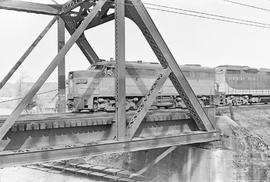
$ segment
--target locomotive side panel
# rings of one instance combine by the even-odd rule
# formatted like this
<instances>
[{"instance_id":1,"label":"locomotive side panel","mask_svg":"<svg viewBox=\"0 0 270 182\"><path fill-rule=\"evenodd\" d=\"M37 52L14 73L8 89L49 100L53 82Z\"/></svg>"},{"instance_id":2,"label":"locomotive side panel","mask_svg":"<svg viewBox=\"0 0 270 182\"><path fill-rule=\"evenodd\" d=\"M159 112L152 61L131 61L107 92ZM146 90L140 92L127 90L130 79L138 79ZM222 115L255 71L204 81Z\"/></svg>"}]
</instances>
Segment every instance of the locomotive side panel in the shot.
<instances>
[{"instance_id":1,"label":"locomotive side panel","mask_svg":"<svg viewBox=\"0 0 270 182\"><path fill-rule=\"evenodd\" d=\"M148 91L151 87L155 80L158 74L161 69L161 66L160 68L156 67L136 67L135 65L129 64L126 68L126 90L127 96L138 96L143 97Z\"/></svg>"},{"instance_id":2,"label":"locomotive side panel","mask_svg":"<svg viewBox=\"0 0 270 182\"><path fill-rule=\"evenodd\" d=\"M238 90L248 90L252 93L251 91L257 90L258 91L266 90L270 90L270 78L268 74L266 74L258 72L254 72L240 71L240 70L236 72L236 70L227 70L226 75L226 81L231 88Z\"/></svg>"},{"instance_id":3,"label":"locomotive side panel","mask_svg":"<svg viewBox=\"0 0 270 182\"><path fill-rule=\"evenodd\" d=\"M269 95L270 93L270 77L269 73L262 72L256 69L252 69L248 67L240 67L240 66L237 68L228 66L226 67L222 66L216 68L216 81L219 87L219 91L224 93L227 95Z\"/></svg>"},{"instance_id":4,"label":"locomotive side panel","mask_svg":"<svg viewBox=\"0 0 270 182\"><path fill-rule=\"evenodd\" d=\"M266 103L270 102L270 70L263 69L257 70L259 69L252 68L245 66L234 66L227 65L223 66L216 67L216 81L218 88L219 93L222 93L225 99L225 102L221 102L226 104L231 103L234 105L239 105L257 103Z\"/></svg>"},{"instance_id":5,"label":"locomotive side panel","mask_svg":"<svg viewBox=\"0 0 270 182\"><path fill-rule=\"evenodd\" d=\"M94 65L88 70L71 72L69 80L69 91L68 96L70 108L74 108L77 110L87 109L92 110L114 110L115 100L114 102L115 92L115 65L110 62L104 62L99 65ZM160 65L148 63L138 63L132 64L128 63L126 67L126 92L128 107L136 108L136 104L148 91L160 73L162 69ZM199 96L206 96L208 97L215 94L214 87L215 78L213 69L200 67L182 66L181 68L183 72L194 91ZM169 107L173 106L176 102L180 102L178 95L178 93L169 79L167 79L162 88L158 94L158 98L155 104L161 106Z\"/></svg>"},{"instance_id":6,"label":"locomotive side panel","mask_svg":"<svg viewBox=\"0 0 270 182\"><path fill-rule=\"evenodd\" d=\"M71 72L69 73L68 88L68 98L77 97L79 97L83 95L89 96L90 95L98 95L100 90L101 80L103 79L103 75L98 72L94 71L88 72L90 71L81 70L83 71L77 71Z\"/></svg>"},{"instance_id":7,"label":"locomotive side panel","mask_svg":"<svg viewBox=\"0 0 270 182\"><path fill-rule=\"evenodd\" d=\"M215 74L214 69L206 68L201 67L196 70L192 69L183 68L183 72L196 95L201 96L208 96L215 95L214 85L215 83Z\"/></svg>"}]
</instances>

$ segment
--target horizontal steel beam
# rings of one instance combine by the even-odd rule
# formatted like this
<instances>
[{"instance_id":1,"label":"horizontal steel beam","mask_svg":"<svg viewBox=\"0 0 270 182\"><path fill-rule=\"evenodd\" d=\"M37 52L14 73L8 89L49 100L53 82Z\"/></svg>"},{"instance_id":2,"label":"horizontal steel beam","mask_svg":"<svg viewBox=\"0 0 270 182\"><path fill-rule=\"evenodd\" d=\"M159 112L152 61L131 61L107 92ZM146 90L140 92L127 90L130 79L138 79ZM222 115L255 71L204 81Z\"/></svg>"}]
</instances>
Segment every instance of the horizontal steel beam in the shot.
<instances>
[{"instance_id":1,"label":"horizontal steel beam","mask_svg":"<svg viewBox=\"0 0 270 182\"><path fill-rule=\"evenodd\" d=\"M104 141L109 140L107 141L113 140L115 136L112 130L113 125L108 123L103 125L99 125L99 123L93 123L87 121L81 122L62 122L61 123L51 122L48 123L47 129L38 130L38 128L36 127L31 128L31 124L26 126L25 130L22 130L24 126L20 124L17 131L9 131L4 139L0 141L0 151L5 151L9 150L14 151L18 151L38 149L45 148L53 148L61 146L64 144L70 146L81 144L82 145L94 142ZM166 121L144 122L139 127L136 137L144 138L153 137L161 137L171 135L180 135L184 133L196 132L198 129L194 122L190 119L183 120L172 120ZM39 126L46 127L44 123Z\"/></svg>"},{"instance_id":2,"label":"horizontal steel beam","mask_svg":"<svg viewBox=\"0 0 270 182\"><path fill-rule=\"evenodd\" d=\"M111 131L115 114L111 113L84 114L80 113L67 113L63 114L24 115L19 118L3 140L0 140L0 151L19 151L46 148L53 148L61 146L64 144L70 146L81 144L81 145L96 142L114 139L114 132ZM196 132L198 128L193 120L189 117L187 112L177 109L173 111L166 110L150 111L144 119L136 133L136 137L144 138L153 137L160 137L170 135L180 135L184 133ZM127 113L127 119L130 119L134 113ZM206 112L210 112L210 116L214 114L214 110L211 109ZM0 118L0 126L5 120L5 118Z\"/></svg>"},{"instance_id":3,"label":"horizontal steel beam","mask_svg":"<svg viewBox=\"0 0 270 182\"><path fill-rule=\"evenodd\" d=\"M22 151L18 152L0 152L0 168L33 163L49 161L67 159L72 158L83 157L91 155L99 155L111 153L124 152L128 152L144 150L174 146L181 145L200 143L215 141L220 139L220 135L216 132L193 132L191 133L174 136L159 137L145 138L135 138L131 141L120 142L115 140L79 146L65 147L60 148L56 148L48 150L43 150L23 152Z\"/></svg>"},{"instance_id":4,"label":"horizontal steel beam","mask_svg":"<svg viewBox=\"0 0 270 182\"><path fill-rule=\"evenodd\" d=\"M4 9L9 10L19 11L33 13L51 15L58 15L61 9L61 6L59 5L52 5L36 3L23 1L9 0L1 0L0 3L0 9Z\"/></svg>"},{"instance_id":5,"label":"horizontal steel beam","mask_svg":"<svg viewBox=\"0 0 270 182\"><path fill-rule=\"evenodd\" d=\"M77 7L86 2L94 2L94 0L87 0L89 1L83 0L69 0L69 1L65 3L62 7L61 14L64 13L66 13Z\"/></svg>"}]
</instances>

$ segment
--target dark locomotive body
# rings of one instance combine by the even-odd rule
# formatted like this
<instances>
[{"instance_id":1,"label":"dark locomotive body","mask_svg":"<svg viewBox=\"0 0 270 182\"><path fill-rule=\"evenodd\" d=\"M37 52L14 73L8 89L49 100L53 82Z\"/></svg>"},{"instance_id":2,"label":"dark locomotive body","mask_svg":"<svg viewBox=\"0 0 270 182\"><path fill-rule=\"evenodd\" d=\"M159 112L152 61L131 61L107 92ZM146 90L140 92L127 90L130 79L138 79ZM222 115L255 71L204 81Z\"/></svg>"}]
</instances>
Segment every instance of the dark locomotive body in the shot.
<instances>
[{"instance_id":1,"label":"dark locomotive body","mask_svg":"<svg viewBox=\"0 0 270 182\"><path fill-rule=\"evenodd\" d=\"M89 70L75 71L69 73L68 107L75 111L87 110L92 111L115 111L115 80L114 76L115 72L115 62L111 61L102 61L91 66ZM130 62L126 62L126 110L132 110L137 109L137 106L141 98L146 94L160 73L162 69L160 65L156 63ZM201 104L205 105L209 105L212 98L215 94L214 86L215 82L215 74L214 69L198 66L200 65L188 65L184 66L180 66L183 73L197 96L200 100ZM181 108L185 107L175 88L168 78L161 90L159 92L157 97L152 106L152 108Z\"/></svg>"}]
</instances>

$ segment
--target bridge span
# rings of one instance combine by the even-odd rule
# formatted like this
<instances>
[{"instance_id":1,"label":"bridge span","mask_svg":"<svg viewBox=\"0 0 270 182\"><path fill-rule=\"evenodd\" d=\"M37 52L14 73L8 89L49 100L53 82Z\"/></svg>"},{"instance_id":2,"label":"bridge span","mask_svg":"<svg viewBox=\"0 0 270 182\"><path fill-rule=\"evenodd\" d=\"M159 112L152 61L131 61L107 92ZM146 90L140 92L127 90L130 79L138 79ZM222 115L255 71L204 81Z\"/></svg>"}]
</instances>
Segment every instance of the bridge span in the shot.
<instances>
[{"instance_id":1,"label":"bridge span","mask_svg":"<svg viewBox=\"0 0 270 182\"><path fill-rule=\"evenodd\" d=\"M156 158L152 164L159 161L180 145L209 142L219 140L220 136L214 124L215 113L213 108L203 109L196 96L151 17L141 0L70 0L63 4L42 4L33 2L2 0L0 4L0 9L49 15L54 17L0 83L0 90L57 20L58 53L37 80L32 87L9 116L1 118L0 137L0 167L71 158L117 152L126 152L169 147ZM115 19L115 73L114 77L115 83L115 113L80 114L64 113L66 108L65 73L65 56L72 46L76 43L91 65L92 64L102 61L93 49L85 36L85 31ZM162 69L150 88L140 101L136 111L132 113L126 113L126 94L125 37L125 17L133 21L140 30L160 63ZM21 114L25 109L52 73L58 66L58 92L59 110L62 114L25 116ZM162 110L150 111L151 106L168 78L170 79L178 94L187 108L187 111L179 110ZM65 42L65 29L71 34L70 38Z\"/></svg>"},{"instance_id":2,"label":"bridge span","mask_svg":"<svg viewBox=\"0 0 270 182\"><path fill-rule=\"evenodd\" d=\"M160 111L152 111L148 113L132 141L116 141L113 129L115 124L114 113L73 113L51 114L45 114L23 115L16 121L14 125L0 143L0 167L4 167L44 161L64 159L94 155L119 152L127 152L181 145L215 141L219 139L219 133L215 131L212 132L200 131L186 110L174 109L165 109ZM212 119L214 119L214 108L205 108L205 110ZM0 119L0 125L7 118L3 115ZM130 118L133 113L129 112L126 117Z\"/></svg>"}]
</instances>

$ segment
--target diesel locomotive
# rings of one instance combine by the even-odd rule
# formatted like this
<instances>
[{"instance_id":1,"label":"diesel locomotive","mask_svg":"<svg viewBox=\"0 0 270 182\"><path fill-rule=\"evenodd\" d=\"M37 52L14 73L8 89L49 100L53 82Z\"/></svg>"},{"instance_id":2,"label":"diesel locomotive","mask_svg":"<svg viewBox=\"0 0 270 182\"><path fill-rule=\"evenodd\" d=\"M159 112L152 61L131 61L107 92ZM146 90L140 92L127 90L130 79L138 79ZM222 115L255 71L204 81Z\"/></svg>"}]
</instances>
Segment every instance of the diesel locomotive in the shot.
<instances>
[{"instance_id":1,"label":"diesel locomotive","mask_svg":"<svg viewBox=\"0 0 270 182\"><path fill-rule=\"evenodd\" d=\"M270 103L270 69L263 68L258 69L245 66L223 65L213 68L204 67L194 64L179 66L200 102L202 106L213 105L219 106L231 104L236 105L241 105L257 103ZM68 88L68 108L74 111L80 111L84 110L93 111L115 111L115 61L102 61L92 65L88 70L73 71L69 73ZM126 62L126 110L135 110L140 102L162 70L161 66L157 63L136 61L138 62ZM152 108L185 108L184 104L170 80L168 78L152 105Z\"/></svg>"},{"instance_id":2,"label":"diesel locomotive","mask_svg":"<svg viewBox=\"0 0 270 182\"><path fill-rule=\"evenodd\" d=\"M219 101L219 105L225 105L231 103L234 105L240 105L258 103L266 103L270 102L270 69L263 68L259 69L253 68L246 66L223 65L215 68L215 79L216 85L218 92L221 96Z\"/></svg>"},{"instance_id":3,"label":"diesel locomotive","mask_svg":"<svg viewBox=\"0 0 270 182\"><path fill-rule=\"evenodd\" d=\"M92 65L88 70L73 71L69 72L68 87L68 108L74 111L80 111L84 110L93 111L115 111L115 61L102 61ZM136 110L140 101L146 94L162 70L160 64L156 63L149 63L139 61L135 62L126 62L126 110ZM215 94L215 70L211 68L203 67L199 65L185 65L180 67L187 80L193 89L199 100L202 105L209 105ZM167 79L162 88L158 93L158 95L152 105L152 108L186 108L178 93L169 79Z\"/></svg>"}]
</instances>

